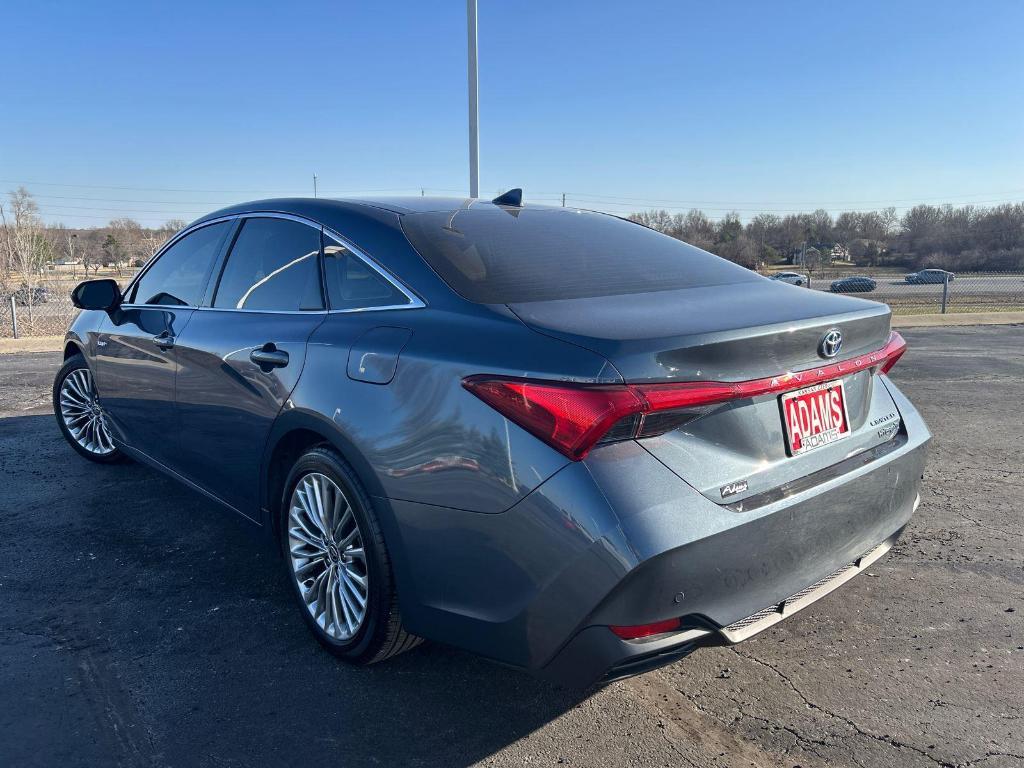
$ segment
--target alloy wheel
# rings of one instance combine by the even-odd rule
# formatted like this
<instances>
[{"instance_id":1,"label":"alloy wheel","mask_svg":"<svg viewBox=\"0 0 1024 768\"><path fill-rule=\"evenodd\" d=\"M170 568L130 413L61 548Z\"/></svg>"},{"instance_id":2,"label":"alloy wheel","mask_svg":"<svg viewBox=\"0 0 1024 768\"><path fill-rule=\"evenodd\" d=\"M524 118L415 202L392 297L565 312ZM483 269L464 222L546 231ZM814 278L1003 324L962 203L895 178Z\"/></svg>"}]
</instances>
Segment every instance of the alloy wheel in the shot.
<instances>
[{"instance_id":1,"label":"alloy wheel","mask_svg":"<svg viewBox=\"0 0 1024 768\"><path fill-rule=\"evenodd\" d=\"M109 455L116 450L106 423L106 418L96 393L91 372L86 368L78 368L73 370L66 376L61 384L59 402L62 420L70 435L81 448L90 453L100 456Z\"/></svg>"},{"instance_id":2,"label":"alloy wheel","mask_svg":"<svg viewBox=\"0 0 1024 768\"><path fill-rule=\"evenodd\" d=\"M314 621L331 639L346 641L355 636L366 617L369 580L362 535L351 504L342 490L329 476L311 471L301 477L291 495L288 517L288 543L292 572L303 600Z\"/></svg>"}]
</instances>

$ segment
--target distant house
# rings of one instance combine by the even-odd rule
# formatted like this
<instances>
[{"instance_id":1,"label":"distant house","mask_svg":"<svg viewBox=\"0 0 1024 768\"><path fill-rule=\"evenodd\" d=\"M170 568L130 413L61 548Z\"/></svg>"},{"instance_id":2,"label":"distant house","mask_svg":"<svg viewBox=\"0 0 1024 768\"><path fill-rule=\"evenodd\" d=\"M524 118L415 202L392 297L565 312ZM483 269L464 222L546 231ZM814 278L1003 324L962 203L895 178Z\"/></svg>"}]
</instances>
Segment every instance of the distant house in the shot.
<instances>
[{"instance_id":1,"label":"distant house","mask_svg":"<svg viewBox=\"0 0 1024 768\"><path fill-rule=\"evenodd\" d=\"M830 256L832 261L850 261L850 256L849 249L841 244L837 243L832 246Z\"/></svg>"},{"instance_id":2,"label":"distant house","mask_svg":"<svg viewBox=\"0 0 1024 768\"><path fill-rule=\"evenodd\" d=\"M817 265L827 266L836 261L848 261L850 257L849 250L843 245L836 243L831 245L825 244L819 244L815 246L809 245L805 248L794 250L790 256L790 263L795 266L805 266L807 261L814 259Z\"/></svg>"},{"instance_id":3,"label":"distant house","mask_svg":"<svg viewBox=\"0 0 1024 768\"><path fill-rule=\"evenodd\" d=\"M831 263L831 251L820 249L814 246L808 246L794 252L791 263L795 266L806 267L808 263L812 263L816 266Z\"/></svg>"}]
</instances>

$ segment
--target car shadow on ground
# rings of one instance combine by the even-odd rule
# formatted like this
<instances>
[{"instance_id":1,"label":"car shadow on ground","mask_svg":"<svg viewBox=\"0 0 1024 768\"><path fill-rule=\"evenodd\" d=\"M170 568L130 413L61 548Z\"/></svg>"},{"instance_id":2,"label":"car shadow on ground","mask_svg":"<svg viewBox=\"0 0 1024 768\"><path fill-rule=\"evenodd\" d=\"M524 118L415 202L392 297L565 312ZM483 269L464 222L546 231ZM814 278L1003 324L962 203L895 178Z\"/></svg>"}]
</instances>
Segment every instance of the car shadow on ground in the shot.
<instances>
[{"instance_id":1,"label":"car shadow on ground","mask_svg":"<svg viewBox=\"0 0 1024 768\"><path fill-rule=\"evenodd\" d=\"M297 614L277 557L252 524L138 463L97 466L75 455L58 434L51 415L0 418L0 476L7 478L0 530L0 713L0 764L109 763L252 765L333 761L343 765L408 764L470 765L518 740L579 704L586 694L554 688L524 674L448 648L427 644L385 663L364 669L346 666L319 647Z\"/></svg>"}]
</instances>

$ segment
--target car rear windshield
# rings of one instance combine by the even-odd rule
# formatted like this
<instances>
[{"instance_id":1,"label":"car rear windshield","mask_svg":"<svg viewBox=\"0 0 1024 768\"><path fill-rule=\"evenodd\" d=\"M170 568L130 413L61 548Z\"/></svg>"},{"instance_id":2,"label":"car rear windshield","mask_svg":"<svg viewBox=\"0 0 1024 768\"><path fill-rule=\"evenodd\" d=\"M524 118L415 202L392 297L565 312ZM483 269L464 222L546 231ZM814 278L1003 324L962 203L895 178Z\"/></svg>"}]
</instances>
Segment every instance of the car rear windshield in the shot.
<instances>
[{"instance_id":1,"label":"car rear windshield","mask_svg":"<svg viewBox=\"0 0 1024 768\"><path fill-rule=\"evenodd\" d=\"M697 248L637 224L608 215L564 209L516 209L483 206L457 210L404 215L401 222L409 242L452 289L470 301L481 303L514 303L642 293L757 280L753 272Z\"/></svg>"}]
</instances>

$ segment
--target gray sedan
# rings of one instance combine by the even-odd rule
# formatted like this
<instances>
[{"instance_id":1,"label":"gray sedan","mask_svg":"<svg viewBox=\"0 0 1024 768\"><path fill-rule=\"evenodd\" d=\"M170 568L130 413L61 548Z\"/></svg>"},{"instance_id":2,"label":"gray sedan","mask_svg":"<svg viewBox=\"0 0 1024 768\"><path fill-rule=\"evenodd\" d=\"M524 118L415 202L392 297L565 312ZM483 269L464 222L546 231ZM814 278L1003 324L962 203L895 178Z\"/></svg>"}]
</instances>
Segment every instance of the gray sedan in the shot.
<instances>
[{"instance_id":1,"label":"gray sedan","mask_svg":"<svg viewBox=\"0 0 1024 768\"><path fill-rule=\"evenodd\" d=\"M914 273L907 274L905 277L905 282L911 284L942 284L952 282L955 278L955 274L946 270L938 269L925 269Z\"/></svg>"},{"instance_id":2,"label":"gray sedan","mask_svg":"<svg viewBox=\"0 0 1024 768\"><path fill-rule=\"evenodd\" d=\"M74 290L73 301L83 310L69 331L53 394L58 427L75 451L98 464L133 459L151 465L252 522L277 544L298 611L323 647L352 664L379 662L427 639L451 644L562 683L584 686L662 665L706 645L737 643L796 613L869 566L894 544L916 508L929 433L917 412L886 375L906 349L883 304L821 292L794 292L725 260L631 222L589 211L523 205L517 192L492 201L424 198L359 200L281 199L240 204L202 217L173 238L122 291L112 280L88 281Z\"/></svg>"},{"instance_id":3,"label":"gray sedan","mask_svg":"<svg viewBox=\"0 0 1024 768\"><path fill-rule=\"evenodd\" d=\"M877 282L872 278L865 276L850 276L833 281L830 285L830 291L834 293L869 292L874 291L877 286Z\"/></svg>"}]
</instances>

